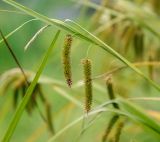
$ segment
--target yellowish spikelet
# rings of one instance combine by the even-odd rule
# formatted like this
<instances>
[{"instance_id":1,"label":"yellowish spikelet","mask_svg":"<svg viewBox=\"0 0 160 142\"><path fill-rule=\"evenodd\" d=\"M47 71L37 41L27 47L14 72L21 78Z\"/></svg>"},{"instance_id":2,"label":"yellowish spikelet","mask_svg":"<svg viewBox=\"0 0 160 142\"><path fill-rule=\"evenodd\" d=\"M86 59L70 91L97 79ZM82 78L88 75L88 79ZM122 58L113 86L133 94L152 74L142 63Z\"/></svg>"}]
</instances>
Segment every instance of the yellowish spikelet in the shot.
<instances>
[{"instance_id":1,"label":"yellowish spikelet","mask_svg":"<svg viewBox=\"0 0 160 142\"><path fill-rule=\"evenodd\" d=\"M84 73L84 77L85 89L85 110L87 113L91 110L92 100L92 86L91 71L91 60L87 59L83 59L82 61Z\"/></svg>"},{"instance_id":2,"label":"yellowish spikelet","mask_svg":"<svg viewBox=\"0 0 160 142\"><path fill-rule=\"evenodd\" d=\"M62 59L64 71L64 76L65 74L66 81L69 87L71 87L72 83L72 77L71 68L70 53L72 42L72 36L68 34L68 36L67 34L64 42L64 45L62 53Z\"/></svg>"}]
</instances>

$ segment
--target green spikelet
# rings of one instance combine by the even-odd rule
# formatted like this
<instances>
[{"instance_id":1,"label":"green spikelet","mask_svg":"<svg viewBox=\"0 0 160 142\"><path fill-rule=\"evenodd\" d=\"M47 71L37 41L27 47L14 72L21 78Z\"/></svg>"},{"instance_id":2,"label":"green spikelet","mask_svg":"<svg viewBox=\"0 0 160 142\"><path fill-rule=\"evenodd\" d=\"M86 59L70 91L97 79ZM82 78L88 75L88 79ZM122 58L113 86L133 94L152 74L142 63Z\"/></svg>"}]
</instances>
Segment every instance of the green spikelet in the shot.
<instances>
[{"instance_id":1,"label":"green spikelet","mask_svg":"<svg viewBox=\"0 0 160 142\"><path fill-rule=\"evenodd\" d=\"M85 89L85 110L87 113L91 110L92 98L92 87L91 72L91 60L87 59L83 59L82 61L84 73L84 77Z\"/></svg>"},{"instance_id":2,"label":"green spikelet","mask_svg":"<svg viewBox=\"0 0 160 142\"><path fill-rule=\"evenodd\" d=\"M72 83L72 77L71 68L70 53L72 42L72 36L70 35L66 35L65 42L64 40L64 45L62 53L62 59L64 71L64 76L65 74L66 81L69 87L71 87Z\"/></svg>"},{"instance_id":3,"label":"green spikelet","mask_svg":"<svg viewBox=\"0 0 160 142\"><path fill-rule=\"evenodd\" d=\"M53 120L52 115L52 113L50 104L49 104L47 101L45 105L46 107L46 120L48 127L48 128L53 135L55 132L53 123L52 118Z\"/></svg>"},{"instance_id":4,"label":"green spikelet","mask_svg":"<svg viewBox=\"0 0 160 142\"><path fill-rule=\"evenodd\" d=\"M139 28L138 27L135 33L133 41L134 45L135 54L136 56L136 60L142 60L143 59L144 51L144 35L143 31Z\"/></svg>"},{"instance_id":5,"label":"green spikelet","mask_svg":"<svg viewBox=\"0 0 160 142\"><path fill-rule=\"evenodd\" d=\"M110 77L106 82L108 93L110 100L114 100L115 99L115 95L113 89L112 81ZM119 109L119 108L118 104L114 103L113 102L113 107L117 109Z\"/></svg>"}]
</instances>

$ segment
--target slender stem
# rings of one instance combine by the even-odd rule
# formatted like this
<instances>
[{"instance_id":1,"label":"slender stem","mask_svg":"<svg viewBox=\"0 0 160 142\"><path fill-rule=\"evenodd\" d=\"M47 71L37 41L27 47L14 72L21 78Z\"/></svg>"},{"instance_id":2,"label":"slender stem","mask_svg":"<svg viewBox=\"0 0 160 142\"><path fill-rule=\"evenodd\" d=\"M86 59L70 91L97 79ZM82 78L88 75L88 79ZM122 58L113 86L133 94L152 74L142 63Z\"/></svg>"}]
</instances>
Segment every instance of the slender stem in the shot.
<instances>
[{"instance_id":1,"label":"slender stem","mask_svg":"<svg viewBox=\"0 0 160 142\"><path fill-rule=\"evenodd\" d=\"M26 84L29 85L29 82L27 81L27 77L24 71L17 58L14 52L9 44L6 39L1 30L0 29L0 33L4 41L6 46L11 54L14 60L18 66L22 73L24 77Z\"/></svg>"},{"instance_id":2,"label":"slender stem","mask_svg":"<svg viewBox=\"0 0 160 142\"><path fill-rule=\"evenodd\" d=\"M129 66L124 66L126 65L119 67L115 68L112 70L102 74L96 76L91 79L93 80L102 78L106 78L105 77L115 73L119 71L128 67ZM158 61L146 61L144 62L138 62L132 63L132 64L137 67L140 66L138 67L147 66L160 66L160 62Z\"/></svg>"}]
</instances>

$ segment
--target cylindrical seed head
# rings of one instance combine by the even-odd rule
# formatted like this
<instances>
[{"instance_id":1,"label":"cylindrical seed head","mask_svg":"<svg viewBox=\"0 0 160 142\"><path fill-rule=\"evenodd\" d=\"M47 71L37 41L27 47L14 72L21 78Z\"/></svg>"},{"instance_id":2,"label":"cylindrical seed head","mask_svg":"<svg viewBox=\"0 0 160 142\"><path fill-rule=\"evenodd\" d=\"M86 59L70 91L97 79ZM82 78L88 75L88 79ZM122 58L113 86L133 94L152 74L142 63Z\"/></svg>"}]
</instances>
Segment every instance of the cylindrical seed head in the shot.
<instances>
[{"instance_id":1,"label":"cylindrical seed head","mask_svg":"<svg viewBox=\"0 0 160 142\"><path fill-rule=\"evenodd\" d=\"M62 60L64 72L64 75L67 83L70 88L72 84L72 77L71 68L70 53L72 42L72 36L68 34L68 36L67 34L64 42L64 45L62 53Z\"/></svg>"},{"instance_id":2,"label":"cylindrical seed head","mask_svg":"<svg viewBox=\"0 0 160 142\"><path fill-rule=\"evenodd\" d=\"M87 113L91 110L92 100L92 86L91 71L91 60L87 59L83 59L82 61L84 73L84 77L85 89L85 110Z\"/></svg>"}]
</instances>

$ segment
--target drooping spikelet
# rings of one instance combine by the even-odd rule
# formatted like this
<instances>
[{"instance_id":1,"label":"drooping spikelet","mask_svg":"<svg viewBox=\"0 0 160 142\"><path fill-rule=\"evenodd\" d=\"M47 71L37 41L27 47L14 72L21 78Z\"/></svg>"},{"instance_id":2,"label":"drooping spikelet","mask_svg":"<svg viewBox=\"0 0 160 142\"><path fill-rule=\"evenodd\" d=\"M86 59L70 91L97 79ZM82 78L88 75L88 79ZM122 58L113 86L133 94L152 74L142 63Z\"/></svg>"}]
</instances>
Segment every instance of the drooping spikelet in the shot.
<instances>
[{"instance_id":1,"label":"drooping spikelet","mask_svg":"<svg viewBox=\"0 0 160 142\"><path fill-rule=\"evenodd\" d=\"M84 77L85 89L85 110L87 113L91 110L92 100L92 86L91 71L91 60L87 59L83 59L82 61L84 73Z\"/></svg>"},{"instance_id":2,"label":"drooping spikelet","mask_svg":"<svg viewBox=\"0 0 160 142\"><path fill-rule=\"evenodd\" d=\"M45 103L46 111L46 120L48 127L48 128L53 135L55 132L53 123L52 118L53 120L52 115L51 105L47 102Z\"/></svg>"},{"instance_id":3,"label":"drooping spikelet","mask_svg":"<svg viewBox=\"0 0 160 142\"><path fill-rule=\"evenodd\" d=\"M15 81L14 84L13 98L13 107L16 108L18 104L18 100L20 99L21 87L21 85L22 87L24 83L25 85L25 80L21 78L20 79Z\"/></svg>"},{"instance_id":4,"label":"drooping spikelet","mask_svg":"<svg viewBox=\"0 0 160 142\"><path fill-rule=\"evenodd\" d=\"M14 108L16 108L18 103L19 93L19 88L15 88L14 90L13 99L13 104Z\"/></svg>"},{"instance_id":5,"label":"drooping spikelet","mask_svg":"<svg viewBox=\"0 0 160 142\"><path fill-rule=\"evenodd\" d=\"M124 43L124 47L123 52L125 55L129 50L130 44L134 36L135 32L136 29L134 25L130 23L128 23L128 26L127 24L122 32L122 35L121 35L123 43Z\"/></svg>"},{"instance_id":6,"label":"drooping spikelet","mask_svg":"<svg viewBox=\"0 0 160 142\"><path fill-rule=\"evenodd\" d=\"M102 142L106 142L108 139L109 135L116 124L117 120L118 122L119 116L118 114L115 114L111 119L109 122L109 123L102 138ZM108 95L110 100L114 100L115 98L114 90L113 89L113 85L111 77L110 77L108 78L107 78L106 82L107 92L108 90ZM116 109L120 109L119 105L116 103L112 103L114 108ZM117 134L117 138L119 138L119 134Z\"/></svg>"},{"instance_id":7,"label":"drooping spikelet","mask_svg":"<svg viewBox=\"0 0 160 142\"><path fill-rule=\"evenodd\" d=\"M113 90L113 86L111 78L109 78L106 82L108 93L110 100L114 100L115 99L115 95ZM117 103L113 103L113 107L117 109L119 109L119 107Z\"/></svg>"},{"instance_id":8,"label":"drooping spikelet","mask_svg":"<svg viewBox=\"0 0 160 142\"><path fill-rule=\"evenodd\" d=\"M133 39L134 49L137 61L138 60L142 60L143 59L144 51L144 34L142 30L140 30L142 29L138 27L136 31Z\"/></svg>"},{"instance_id":9,"label":"drooping spikelet","mask_svg":"<svg viewBox=\"0 0 160 142\"><path fill-rule=\"evenodd\" d=\"M62 61L64 70L64 74L66 79L66 81L69 87L71 87L72 83L72 77L71 68L70 53L72 42L72 36L68 34L68 36L67 34L64 42L64 45L62 53Z\"/></svg>"}]
</instances>

